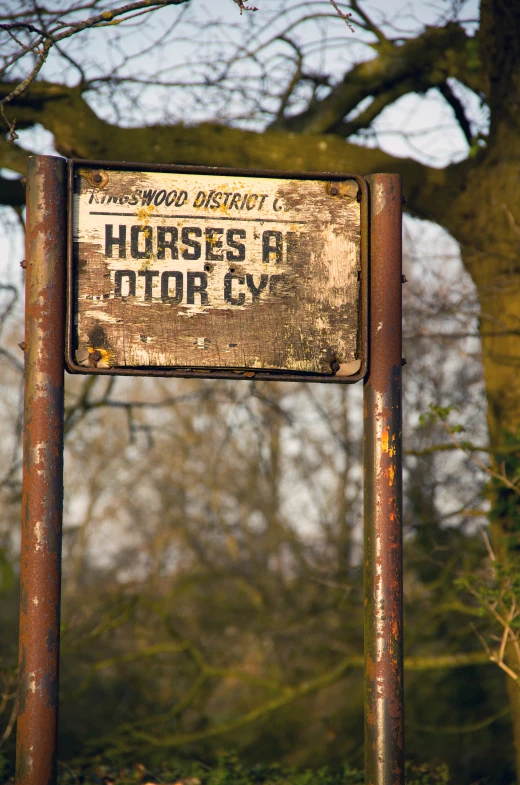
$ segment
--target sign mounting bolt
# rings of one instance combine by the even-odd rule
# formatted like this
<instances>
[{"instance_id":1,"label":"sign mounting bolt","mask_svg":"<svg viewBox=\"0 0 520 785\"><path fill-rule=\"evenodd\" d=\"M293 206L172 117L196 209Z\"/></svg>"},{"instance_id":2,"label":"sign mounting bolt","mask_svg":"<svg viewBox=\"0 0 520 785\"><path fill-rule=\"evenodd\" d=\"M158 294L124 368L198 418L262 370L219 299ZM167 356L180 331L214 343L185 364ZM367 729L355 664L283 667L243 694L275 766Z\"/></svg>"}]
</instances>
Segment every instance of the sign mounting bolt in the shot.
<instances>
[{"instance_id":1,"label":"sign mounting bolt","mask_svg":"<svg viewBox=\"0 0 520 785\"><path fill-rule=\"evenodd\" d=\"M333 185L330 189L330 194L333 196L335 196L339 194L339 190L338 187L334 186Z\"/></svg>"},{"instance_id":2,"label":"sign mounting bolt","mask_svg":"<svg viewBox=\"0 0 520 785\"><path fill-rule=\"evenodd\" d=\"M103 178L102 177L100 173L96 172L92 175L92 178L93 182L97 183L101 183Z\"/></svg>"},{"instance_id":3,"label":"sign mounting bolt","mask_svg":"<svg viewBox=\"0 0 520 785\"><path fill-rule=\"evenodd\" d=\"M98 351L94 351L89 354L88 362L89 366L95 368L97 367L97 363L101 360L102 356L100 352Z\"/></svg>"}]
</instances>

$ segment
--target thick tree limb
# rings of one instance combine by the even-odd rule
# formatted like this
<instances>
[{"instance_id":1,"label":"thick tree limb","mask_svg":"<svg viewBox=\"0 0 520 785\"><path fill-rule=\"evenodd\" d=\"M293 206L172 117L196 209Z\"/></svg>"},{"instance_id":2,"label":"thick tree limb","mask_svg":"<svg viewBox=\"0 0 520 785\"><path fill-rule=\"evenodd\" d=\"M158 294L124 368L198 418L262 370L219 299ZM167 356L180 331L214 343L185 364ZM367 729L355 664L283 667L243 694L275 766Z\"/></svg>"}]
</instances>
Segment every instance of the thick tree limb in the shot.
<instances>
[{"instance_id":1,"label":"thick tree limb","mask_svg":"<svg viewBox=\"0 0 520 785\"><path fill-rule=\"evenodd\" d=\"M363 666L363 658L359 655L346 658L334 669L294 687L287 687L278 695L243 715L202 730L165 736L157 736L143 731L133 731L132 736L147 742L153 746L164 747L177 747L230 732L248 725L302 697L315 693L335 683L345 676L350 669ZM405 658L405 669L419 671L455 668L489 664L489 655L484 651L464 654L443 655L420 658Z\"/></svg>"},{"instance_id":2,"label":"thick tree limb","mask_svg":"<svg viewBox=\"0 0 520 785\"><path fill-rule=\"evenodd\" d=\"M0 176L0 205L3 205L13 207L23 207L25 203L25 188L22 184L21 179L10 179Z\"/></svg>"},{"instance_id":3,"label":"thick tree limb","mask_svg":"<svg viewBox=\"0 0 520 785\"><path fill-rule=\"evenodd\" d=\"M0 167L11 170L24 176L26 165L26 159L28 155L32 155L30 151L24 149L13 143L7 142L5 138L0 137ZM0 202L5 204L2 198Z\"/></svg>"},{"instance_id":4,"label":"thick tree limb","mask_svg":"<svg viewBox=\"0 0 520 785\"><path fill-rule=\"evenodd\" d=\"M361 130L368 128L384 109L396 101L401 97L409 93L413 93L417 88L417 79L411 78L397 83L382 93L376 96L367 108L361 112L358 116L351 120L342 120L333 126L329 132L347 137L357 133Z\"/></svg>"},{"instance_id":5,"label":"thick tree limb","mask_svg":"<svg viewBox=\"0 0 520 785\"><path fill-rule=\"evenodd\" d=\"M473 56L475 41L457 24L451 23L442 28L427 28L422 34L399 45L386 41L373 46L379 55L373 60L360 63L345 74L342 81L323 99L315 102L298 114L275 122L272 127L283 128L303 133L352 132L361 126L358 118L351 127L344 118L369 96L375 99L377 112L368 112L364 121L368 125L380 111L406 92L422 92L445 83L447 77L454 77L475 91L480 93L484 87L478 59Z\"/></svg>"},{"instance_id":6,"label":"thick tree limb","mask_svg":"<svg viewBox=\"0 0 520 785\"><path fill-rule=\"evenodd\" d=\"M6 169L25 175L26 167L26 157L32 153L20 147L14 143L10 143L4 138L0 138L0 167ZM18 208L23 207L25 203L25 188L20 179L13 179L0 176L0 205L8 206Z\"/></svg>"},{"instance_id":7,"label":"thick tree limb","mask_svg":"<svg viewBox=\"0 0 520 785\"><path fill-rule=\"evenodd\" d=\"M520 4L503 0L481 0L480 7L481 22L478 35L480 53L485 71L488 75L490 86L488 103L491 111L491 136L494 137L499 125L503 123L512 128L518 138L520 127L520 108L518 100L518 80L520 72Z\"/></svg>"},{"instance_id":8,"label":"thick tree limb","mask_svg":"<svg viewBox=\"0 0 520 785\"><path fill-rule=\"evenodd\" d=\"M366 26L366 28L372 32L376 37L378 39L379 43L384 45L389 43L383 32L373 21L359 5L358 0L350 0L350 7L355 11L356 15L360 17Z\"/></svg>"},{"instance_id":9,"label":"thick tree limb","mask_svg":"<svg viewBox=\"0 0 520 785\"><path fill-rule=\"evenodd\" d=\"M276 170L358 172L368 173L397 171L402 174L406 182L408 206L418 216L434 220L449 227L448 188L457 191L465 175L465 169L474 163L459 164L440 170L425 166L411 159L396 158L381 151L350 144L339 136L300 134L279 130L272 130L260 133L211 124L188 127L182 125L123 128L109 124L97 116L88 105L78 88L70 88L39 81L33 85L17 101L16 112L21 121L40 123L54 135L57 152L67 157L163 163L190 164ZM0 85L0 96L10 85Z\"/></svg>"},{"instance_id":10,"label":"thick tree limb","mask_svg":"<svg viewBox=\"0 0 520 785\"><path fill-rule=\"evenodd\" d=\"M439 86L439 91L451 107L468 144L471 145L473 138L470 124L468 120L462 103L452 90L450 85L447 82Z\"/></svg>"},{"instance_id":11,"label":"thick tree limb","mask_svg":"<svg viewBox=\"0 0 520 785\"><path fill-rule=\"evenodd\" d=\"M334 134L349 135L369 125L384 108L406 93L444 85L448 76L456 77L477 91L481 86L479 61L471 58L467 50L475 44L457 24L449 24L441 29L427 28L422 35L399 46L385 40L376 45L377 59L356 65L324 100L312 103L303 113L289 119L280 117L269 131L260 134L209 124L190 129L180 125L128 129L111 125L98 117L85 100L81 87L73 88L41 81L35 82L10 102L10 108L19 128L39 123L53 134L57 151L68 157L216 165L250 168L291 169L306 171L399 171L406 179L409 208L417 215L437 221L450 229L446 207L446 182L456 194L466 174L464 165L450 168L443 173L410 160L394 158L380 151L347 144ZM11 155L5 149L0 151L0 161L11 158L5 166L23 173L25 154L11 144ZM343 119L367 96L373 96L372 104L353 120ZM0 101L13 95L13 83L0 83ZM294 131L298 131L298 144L294 143Z\"/></svg>"}]
</instances>

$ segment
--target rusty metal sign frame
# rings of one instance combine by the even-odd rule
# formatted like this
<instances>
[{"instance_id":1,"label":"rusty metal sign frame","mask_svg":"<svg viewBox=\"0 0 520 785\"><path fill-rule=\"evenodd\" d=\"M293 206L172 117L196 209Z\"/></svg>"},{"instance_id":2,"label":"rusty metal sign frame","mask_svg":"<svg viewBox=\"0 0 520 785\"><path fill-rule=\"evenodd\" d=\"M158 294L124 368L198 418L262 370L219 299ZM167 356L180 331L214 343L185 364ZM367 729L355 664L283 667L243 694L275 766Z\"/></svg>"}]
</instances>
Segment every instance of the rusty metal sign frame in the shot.
<instances>
[{"instance_id":1,"label":"rusty metal sign frame","mask_svg":"<svg viewBox=\"0 0 520 785\"><path fill-rule=\"evenodd\" d=\"M354 173L304 172L242 169L180 165L167 165L76 159L70 159L68 163L68 218L66 363L68 372L76 374L86 374L218 379L252 379L274 381L329 383L349 384L358 382L366 376L368 365L368 287L369 197L367 183L364 177ZM347 377L314 373L277 370L262 370L257 368L215 369L196 367L192 368L142 367L86 368L76 363L74 340L74 298L75 272L72 231L73 209L72 205L74 172L80 167L91 167L105 170L234 176L253 178L270 178L298 180L321 180L331 182L354 180L359 188L361 240L361 291L358 336L358 352L361 365L358 372Z\"/></svg>"},{"instance_id":2,"label":"rusty metal sign frame","mask_svg":"<svg viewBox=\"0 0 520 785\"><path fill-rule=\"evenodd\" d=\"M67 164L64 159L50 156L29 156L27 166L27 207L25 340L21 345L25 353L21 570L16 785L56 785L59 672L61 561L63 494L64 376L66 351L65 340L65 316L69 319L68 336L70 340L71 312L66 306L67 250ZM367 319L364 341L364 475L365 690L365 782L369 785L404 785L402 502L402 357L402 255L401 251L402 205L400 176L391 174L374 174L364 178L348 174L362 186L362 206L367 220L362 223L364 313ZM293 374L258 372L256 378L283 381L295 379ZM155 167L159 171L209 171L201 167ZM245 378L225 371L211 373L210 378ZM308 373L304 380L330 382L335 378L317 378ZM158 375L197 377L184 371ZM301 173L285 173L301 180L311 176ZM345 179L346 175L334 174L329 179ZM116 369L116 375L137 375ZM94 162L104 168L113 164ZM310 175L324 180L323 173ZM246 176L254 173L238 170Z\"/></svg>"}]
</instances>

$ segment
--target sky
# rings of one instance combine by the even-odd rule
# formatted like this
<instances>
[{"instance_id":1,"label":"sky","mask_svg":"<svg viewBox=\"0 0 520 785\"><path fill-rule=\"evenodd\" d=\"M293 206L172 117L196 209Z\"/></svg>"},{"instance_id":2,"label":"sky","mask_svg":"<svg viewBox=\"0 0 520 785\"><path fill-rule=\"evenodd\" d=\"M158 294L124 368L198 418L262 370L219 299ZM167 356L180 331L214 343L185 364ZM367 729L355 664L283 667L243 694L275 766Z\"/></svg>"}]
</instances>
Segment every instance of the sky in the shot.
<instances>
[{"instance_id":1,"label":"sky","mask_svg":"<svg viewBox=\"0 0 520 785\"><path fill-rule=\"evenodd\" d=\"M280 80L294 64L287 57L293 53L292 45L269 40L282 32L308 56L308 70L331 74L336 81L354 63L374 57L374 51L366 44L374 38L356 26L352 33L327 1L277 0L254 0L259 11L241 14L233 0L193 0L188 6L168 8L134 20L131 25L93 31L70 40L67 51L82 66L88 78L103 77L111 68L118 78L132 74L145 81L164 81L163 89L145 84L127 85L112 91L108 86L87 94L87 99L101 116L124 125L137 125L158 122L182 122L186 124L215 119L225 121L231 117L238 126L260 130L273 118L268 115L275 105L272 97L259 108L257 99L262 92L280 93ZM394 155L412 157L430 165L442 166L465 157L469 148L446 102L433 89L424 95L407 95L388 107L377 119L370 134L351 140L363 145L376 145ZM388 35L405 36L448 15L453 1L442 0L362 0L361 6ZM24 254L19 221L10 210L5 210L0 233L2 280L20 286L22 279L18 263ZM42 78L76 84L80 73L55 52L42 71ZM20 142L27 150L45 154L54 154L52 134L39 127L20 132ZM471 119L475 131L485 131L487 118L475 95L454 83ZM460 1L460 14L471 31L478 16L478 0ZM457 255L456 245L440 230L435 230L436 245L452 257ZM408 232L413 234L416 249L420 233L415 222L408 222ZM239 51L236 65L226 66L226 58ZM207 87L217 73L224 76L223 82ZM296 111L309 96L304 94L290 111ZM295 26L302 15L315 17ZM161 48L157 42L166 33L166 43ZM188 86L197 81L205 85L194 89ZM454 276L460 275L460 269L452 265Z\"/></svg>"},{"instance_id":2,"label":"sky","mask_svg":"<svg viewBox=\"0 0 520 785\"><path fill-rule=\"evenodd\" d=\"M299 0L285 0L286 15L274 19L270 14L277 0L256 0L259 11L241 16L232 0L194 0L183 18L183 26L173 30L167 46L159 49L153 41L181 16L176 8L167 9L140 21L128 36L119 29L93 32L75 42L69 51L84 64L87 75L92 78L105 73L108 65L118 68L118 75L137 73L140 77L187 83L194 79L209 79L222 68L227 53L248 38L248 52L255 50L255 58L244 58L226 73L226 87L234 90L232 102L222 95L221 87L193 89L169 85L162 88L143 86L131 87L114 98L108 88L89 96L93 109L108 119L130 125L163 120L188 123L233 115L238 125L260 129L263 121L255 115L257 90L263 66L274 68L274 78L267 82L269 89L276 90L280 72L289 67L287 56L290 46L267 42L274 31L280 31L304 4ZM406 96L384 111L376 122L374 136L357 138L358 144L377 144L393 155L410 156L434 166L441 166L467 156L467 144L454 120L451 110L434 90L423 96ZM461 266L456 245L442 229L410 219L405 223L405 270L409 280L420 279L427 290L449 292L452 284L463 282L471 298L471 285ZM313 39L323 44L309 54L313 69L333 73L337 80L352 63L374 56L362 31L351 32L341 20L334 18L324 27L315 20L289 32L294 41L304 48L312 49ZM404 35L422 24L435 22L440 12L448 10L448 2L410 2L377 0L362 3L362 7L370 9L376 22L384 15L393 26L395 35ZM5 211L5 219L0 230L1 276L3 281L21 287L23 275L18 263L23 257L22 235L11 212ZM29 150L43 154L54 154L51 134L39 127L19 133L21 142ZM58 57L52 57L42 74L45 79L65 79L70 85L77 82L78 72ZM461 89L460 95L466 102L476 130L485 130L486 119L476 97ZM472 0L464 5L464 18L477 18L478 2ZM325 0L308 6L330 14L330 6ZM145 45L146 54L127 61L128 56L140 52Z\"/></svg>"},{"instance_id":3,"label":"sky","mask_svg":"<svg viewBox=\"0 0 520 785\"><path fill-rule=\"evenodd\" d=\"M141 80L166 82L163 88L144 84L124 86L114 90L106 86L86 96L99 115L124 125L170 122L194 123L206 120L234 121L239 126L260 130L273 118L268 115L275 103L271 96L258 106L261 92L279 93L281 79L293 65L288 58L294 51L288 43L270 42L273 35L283 32L308 55L308 70L331 74L336 81L354 63L375 56L367 42L374 39L358 27L351 32L326 0L307 2L300 0L254 0L259 11L241 14L233 0L194 0L187 6L167 8L134 20L131 25L93 31L70 40L67 51L82 66L88 78L102 77L112 68L116 76L136 75ZM409 156L435 167L465 158L469 148L449 108L437 91L431 90L424 95L406 95L380 114L369 133L351 140L363 145L376 145L394 155ZM361 6L387 34L406 37L425 24L432 24L449 15L452 1L442 0L363 0ZM16 260L23 255L20 232L15 230L17 223L11 213L6 215L0 237L3 274L13 284L21 279ZM77 84L80 72L55 53L42 70L42 78ZM29 151L54 154L52 135L40 127L20 132L20 144ZM456 84L452 85L466 105L475 131L485 131L487 119L476 95ZM458 1L461 17L466 20L471 31L478 16L478 0ZM225 59L238 50L240 56L236 64L227 68ZM225 74L223 82L207 87L217 74ZM294 27L303 12L304 16L319 15ZM296 111L309 96L304 93L291 111ZM166 31L167 39L163 48L156 43ZM206 85L195 89L187 85L198 81ZM274 13L281 6L284 13Z\"/></svg>"},{"instance_id":4,"label":"sky","mask_svg":"<svg viewBox=\"0 0 520 785\"><path fill-rule=\"evenodd\" d=\"M373 57L374 53L367 44L373 37L357 27L351 32L326 0L303 2L299 0L255 0L258 11L240 15L234 0L194 0L187 6L166 8L135 20L130 26L90 32L72 41L67 51L81 64L88 78L104 77L109 69L115 69L118 77L132 74L145 81L165 81L164 89L142 84L112 90L107 86L86 95L95 110L112 121L125 125L170 122L194 123L206 120L233 120L239 125L260 130L269 122L268 112L275 105L272 97L259 101L259 92L279 92L281 83L292 65L288 58L294 53L288 42L270 42L271 37L282 32L303 50L308 60L307 70L330 74L337 81L353 63ZM467 144L449 108L438 92L433 90L424 95L409 95L400 99L382 113L374 125L372 135L358 138L360 144L376 144L394 155L411 156L437 167L466 156ZM421 27L447 17L451 3L441 0L435 2L392 0L371 0L360 4L382 28L394 36L406 36ZM50 58L42 73L43 78L76 84L80 73L58 56ZM477 130L485 129L486 117L476 96L455 83L453 87L465 103ZM21 133L21 143L29 149L52 152L52 137L37 129ZM461 17L471 21L478 17L478 2L471 0L462 7ZM221 86L192 88L185 85L215 80L217 74L225 74ZM228 67L225 59L238 51L240 56L234 66ZM303 15L319 14L301 25L292 26ZM166 32L167 44L161 48L156 41ZM274 13L281 4L284 13Z\"/></svg>"},{"instance_id":5,"label":"sky","mask_svg":"<svg viewBox=\"0 0 520 785\"><path fill-rule=\"evenodd\" d=\"M107 119L127 126L159 122L182 122L186 124L215 119L225 121L232 117L238 126L260 130L273 118L268 115L275 105L272 96L259 108L259 95L263 92L279 93L282 78L294 64L287 58L294 53L293 44L299 45L308 58L307 70L330 74L337 81L352 64L375 56L368 44L374 37L357 27L351 32L327 0L283 0L254 0L260 10L240 15L234 0L193 0L188 6L168 8L134 20L130 25L93 31L70 40L67 51L82 66L88 78L103 77L111 68L117 78L134 74L142 81L164 81L165 87L143 84L122 86L112 91L108 86L86 94L94 110ZM408 95L395 102L378 117L370 134L352 139L362 145L376 145L396 156L408 156L437 167L466 157L469 147L444 99L434 89L423 95ZM409 35L426 24L433 24L450 13L451 0L362 0L361 6L386 33L395 37ZM21 272L18 263L24 254L19 222L10 210L4 210L5 217L0 228L2 280L20 286ZM42 78L77 84L80 72L55 52L42 71ZM52 135L39 126L20 132L20 143L29 151L54 154ZM464 101L475 131L485 131L487 118L475 95L455 83L453 87ZM434 246L451 257L457 256L457 246L439 229L434 230ZM462 3L460 14L471 31L478 16L478 0ZM408 233L414 237L414 256L420 255L420 227L408 221ZM270 40L283 31L293 45ZM228 67L225 60L238 51L237 63ZM207 87L217 74L224 75L223 82ZM304 94L290 111L296 111L309 96ZM302 15L314 17L303 24L294 24ZM452 276L460 276L460 266L451 264ZM428 253L432 247L432 230L428 232ZM161 48L157 42L166 32L166 42ZM205 85L194 89L190 85L197 81Z\"/></svg>"}]
</instances>

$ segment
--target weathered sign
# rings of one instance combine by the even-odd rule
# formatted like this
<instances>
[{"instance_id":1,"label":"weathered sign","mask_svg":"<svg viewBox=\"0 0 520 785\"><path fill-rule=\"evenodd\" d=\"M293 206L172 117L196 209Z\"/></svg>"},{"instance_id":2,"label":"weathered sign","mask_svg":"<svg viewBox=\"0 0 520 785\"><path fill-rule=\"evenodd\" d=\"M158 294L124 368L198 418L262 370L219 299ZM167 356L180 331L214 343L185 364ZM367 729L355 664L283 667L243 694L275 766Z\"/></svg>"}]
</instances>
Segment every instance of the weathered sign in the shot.
<instances>
[{"instance_id":1,"label":"weathered sign","mask_svg":"<svg viewBox=\"0 0 520 785\"><path fill-rule=\"evenodd\" d=\"M300 179L297 175L278 177L185 168L147 171L85 162L71 162L71 209L69 369L90 372L163 373L177 375L189 372L221 370L256 375L284 373L303 378L310 374L346 381L359 378L365 356L362 307L361 178L349 175L327 179L326 175Z\"/></svg>"}]
</instances>

